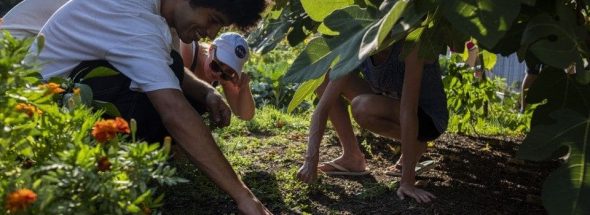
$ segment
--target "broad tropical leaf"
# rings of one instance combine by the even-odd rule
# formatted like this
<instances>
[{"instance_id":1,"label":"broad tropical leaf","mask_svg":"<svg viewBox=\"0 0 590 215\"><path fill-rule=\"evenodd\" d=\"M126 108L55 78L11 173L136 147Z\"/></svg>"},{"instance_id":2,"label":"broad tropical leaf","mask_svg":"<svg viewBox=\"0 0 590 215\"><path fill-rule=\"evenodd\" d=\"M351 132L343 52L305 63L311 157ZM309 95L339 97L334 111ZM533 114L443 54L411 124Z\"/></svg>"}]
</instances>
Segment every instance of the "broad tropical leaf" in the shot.
<instances>
[{"instance_id":1,"label":"broad tropical leaf","mask_svg":"<svg viewBox=\"0 0 590 215\"><path fill-rule=\"evenodd\" d=\"M576 37L571 34L562 25L562 24L556 21L548 14L541 14L531 20L528 24L523 35L522 42L524 49L529 48L532 53L540 60L544 63L559 68L564 68L577 61L579 54L576 49L577 43L575 40L571 40Z\"/></svg>"},{"instance_id":2,"label":"broad tropical leaf","mask_svg":"<svg viewBox=\"0 0 590 215\"><path fill-rule=\"evenodd\" d=\"M293 110L307 98L314 93L314 92L323 82L325 78L325 76L321 76L320 78L309 80L300 85L294 94L292 99L289 104L287 110L288 113L292 112Z\"/></svg>"},{"instance_id":3,"label":"broad tropical leaf","mask_svg":"<svg viewBox=\"0 0 590 215\"><path fill-rule=\"evenodd\" d=\"M285 81L299 82L319 77L327 71L330 66L331 61L324 60L330 51L330 49L324 38L318 37L313 39L309 42L305 48L298 56L293 63L284 77Z\"/></svg>"},{"instance_id":4,"label":"broad tropical leaf","mask_svg":"<svg viewBox=\"0 0 590 215\"><path fill-rule=\"evenodd\" d=\"M104 111L104 113L112 117L121 116L120 112L119 111L116 107L116 106L109 102L102 101L98 100L94 100L92 103L93 107L97 108Z\"/></svg>"},{"instance_id":5,"label":"broad tropical leaf","mask_svg":"<svg viewBox=\"0 0 590 215\"><path fill-rule=\"evenodd\" d=\"M489 71L493 69L496 63L497 59L497 55L486 50L483 50L482 54L483 58L483 64L485 69Z\"/></svg>"},{"instance_id":6,"label":"broad tropical leaf","mask_svg":"<svg viewBox=\"0 0 590 215\"><path fill-rule=\"evenodd\" d=\"M267 22L262 24L259 28L248 36L248 41L253 50L262 54L264 54L270 51L276 47L276 45L286 37L289 36L289 41L293 46L304 40L307 36L302 29L305 25L309 30L314 30L309 28L310 22L312 22L305 13L302 6L299 1L289 1L289 3L279 10L273 12L268 16L271 16ZM277 18L272 14L280 14Z\"/></svg>"},{"instance_id":7,"label":"broad tropical leaf","mask_svg":"<svg viewBox=\"0 0 590 215\"><path fill-rule=\"evenodd\" d=\"M317 78L323 74L325 74L333 63L341 64L334 67L331 78L346 74L354 69L363 60L358 58L358 53L361 41L365 33L375 20L370 15L366 9L362 9L357 6L351 6L343 9L337 10L325 18L324 22L331 30L339 32L339 36L327 39L321 38L317 38L310 42L303 52L297 58L287 72L285 76L285 81L296 82L302 82L306 80Z\"/></svg>"},{"instance_id":8,"label":"broad tropical leaf","mask_svg":"<svg viewBox=\"0 0 590 215\"><path fill-rule=\"evenodd\" d=\"M538 161L550 158L557 149L563 146L570 147L570 152L568 163L554 171L546 180L544 184L543 195L544 205L550 214L584 214L590 211L590 174L590 118L573 111L566 109L562 109L551 114L551 116L556 122L552 124L546 124L533 127L530 133L525 140L519 150L518 155L520 158Z\"/></svg>"},{"instance_id":9,"label":"broad tropical leaf","mask_svg":"<svg viewBox=\"0 0 590 215\"><path fill-rule=\"evenodd\" d=\"M417 26L426 13L416 12L414 2L401 1L397 1L379 22L374 23L364 36L362 42L359 53L359 58L364 59L367 57L383 48L387 47L393 43L398 41L404 37L409 30Z\"/></svg>"},{"instance_id":10,"label":"broad tropical leaf","mask_svg":"<svg viewBox=\"0 0 590 215\"><path fill-rule=\"evenodd\" d=\"M321 22L330 14L334 11L345 7L349 6L354 3L354 0L301 0L301 3L306 12L314 21Z\"/></svg>"},{"instance_id":11,"label":"broad tropical leaf","mask_svg":"<svg viewBox=\"0 0 590 215\"><path fill-rule=\"evenodd\" d=\"M495 46L509 29L514 20L520 12L521 2L513 0L445 0L442 6L443 13L448 20L455 25L455 28L468 35L470 35L476 39L486 48L490 48Z\"/></svg>"}]
</instances>

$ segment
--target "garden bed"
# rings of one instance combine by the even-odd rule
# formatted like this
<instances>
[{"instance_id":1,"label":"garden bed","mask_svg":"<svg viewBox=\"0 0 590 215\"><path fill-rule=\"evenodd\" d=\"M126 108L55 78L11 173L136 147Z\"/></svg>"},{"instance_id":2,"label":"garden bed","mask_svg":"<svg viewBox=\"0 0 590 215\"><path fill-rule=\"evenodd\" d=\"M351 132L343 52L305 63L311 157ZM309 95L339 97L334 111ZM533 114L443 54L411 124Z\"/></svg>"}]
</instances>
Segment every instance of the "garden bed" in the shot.
<instances>
[{"instance_id":1,"label":"garden bed","mask_svg":"<svg viewBox=\"0 0 590 215\"><path fill-rule=\"evenodd\" d=\"M394 163L400 155L395 155L400 143L366 133L358 137L367 155L368 166L372 171L371 175L359 177L334 177L322 176L317 184L310 186L296 182L293 176L301 164L307 138L303 129L295 132L279 133L270 132L254 133L240 142L246 142L248 146L238 146L226 153L234 166L240 173L245 181L272 212L276 214L300 214L304 213L321 214L540 214L546 213L540 198L542 184L547 175L559 165L559 161L537 162L522 161L514 158L522 137L477 137L445 134L436 141L424 157L436 161L436 167L418 177L420 185L438 197L432 204L419 204L409 199L402 201L397 198L395 192L399 178L385 175L383 170ZM213 188L200 173L185 161L175 161L182 175L193 182L174 187L167 193L166 204L163 209L164 214L221 214L238 212L235 203L226 195ZM334 135L330 134L322 146L321 161L332 159L340 155L340 148Z\"/></svg>"}]
</instances>

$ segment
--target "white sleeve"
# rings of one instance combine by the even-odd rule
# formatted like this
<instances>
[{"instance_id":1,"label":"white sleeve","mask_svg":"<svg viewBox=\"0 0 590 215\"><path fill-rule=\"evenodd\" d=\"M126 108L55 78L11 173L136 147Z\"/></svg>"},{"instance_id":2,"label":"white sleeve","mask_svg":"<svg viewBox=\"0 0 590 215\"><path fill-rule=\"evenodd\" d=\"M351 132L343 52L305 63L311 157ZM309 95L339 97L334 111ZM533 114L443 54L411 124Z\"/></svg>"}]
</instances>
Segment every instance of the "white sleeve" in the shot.
<instances>
[{"instance_id":1,"label":"white sleeve","mask_svg":"<svg viewBox=\"0 0 590 215\"><path fill-rule=\"evenodd\" d=\"M170 48L162 38L156 35L141 35L136 36L110 47L106 53L106 60L125 75L131 79L130 89L135 91L146 92L162 89L176 89L181 90L179 81L169 66L172 62L170 55Z\"/></svg>"}]
</instances>

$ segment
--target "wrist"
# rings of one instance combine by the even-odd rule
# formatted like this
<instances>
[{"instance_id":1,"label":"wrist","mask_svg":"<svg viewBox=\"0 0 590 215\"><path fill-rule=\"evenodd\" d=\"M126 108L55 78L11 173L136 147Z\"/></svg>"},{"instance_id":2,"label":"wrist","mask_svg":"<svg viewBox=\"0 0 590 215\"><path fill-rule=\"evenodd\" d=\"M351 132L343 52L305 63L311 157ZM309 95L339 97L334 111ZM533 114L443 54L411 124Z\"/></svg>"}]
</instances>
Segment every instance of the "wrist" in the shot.
<instances>
[{"instance_id":1,"label":"wrist","mask_svg":"<svg viewBox=\"0 0 590 215\"><path fill-rule=\"evenodd\" d=\"M246 203L255 199L255 197L253 193L244 185L242 185L239 192L232 196L232 197L236 202L238 205L241 204Z\"/></svg>"},{"instance_id":2,"label":"wrist","mask_svg":"<svg viewBox=\"0 0 590 215\"><path fill-rule=\"evenodd\" d=\"M405 186L409 185L414 186L415 182L415 174L409 175L408 175L404 173L403 175L402 173L402 177L400 181L400 186L404 185Z\"/></svg>"},{"instance_id":3,"label":"wrist","mask_svg":"<svg viewBox=\"0 0 590 215\"><path fill-rule=\"evenodd\" d=\"M319 161L319 157L316 153L316 155L306 155L305 158L305 162L313 163L317 164Z\"/></svg>"}]
</instances>

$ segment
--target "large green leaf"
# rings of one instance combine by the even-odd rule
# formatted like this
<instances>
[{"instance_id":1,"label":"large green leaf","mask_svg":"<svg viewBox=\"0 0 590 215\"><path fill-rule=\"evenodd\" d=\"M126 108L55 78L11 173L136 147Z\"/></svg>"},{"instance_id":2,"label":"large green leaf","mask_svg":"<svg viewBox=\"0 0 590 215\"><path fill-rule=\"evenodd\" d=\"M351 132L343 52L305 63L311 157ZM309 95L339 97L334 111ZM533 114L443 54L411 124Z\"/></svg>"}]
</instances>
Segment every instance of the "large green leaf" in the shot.
<instances>
[{"instance_id":1,"label":"large green leaf","mask_svg":"<svg viewBox=\"0 0 590 215\"><path fill-rule=\"evenodd\" d=\"M92 103L93 107L104 111L104 113L110 116L116 117L117 116L121 116L120 112L119 111L115 105L109 102L102 101L98 100L94 100Z\"/></svg>"},{"instance_id":2,"label":"large green leaf","mask_svg":"<svg viewBox=\"0 0 590 215\"><path fill-rule=\"evenodd\" d=\"M459 30L466 34L470 35L479 41L485 47L494 47L497 42L502 38L519 13L521 5L521 1L509 0L445 0L442 6L443 12L446 18Z\"/></svg>"},{"instance_id":3,"label":"large green leaf","mask_svg":"<svg viewBox=\"0 0 590 215\"><path fill-rule=\"evenodd\" d=\"M394 24L398 23L398 21L404 13L408 7L408 1L406 0L398 0L393 6L385 16L384 16L380 26L379 27L377 39L377 47L379 47L383 43L387 36L389 36L394 25ZM410 11L411 7L407 10Z\"/></svg>"},{"instance_id":4,"label":"large green leaf","mask_svg":"<svg viewBox=\"0 0 590 215\"><path fill-rule=\"evenodd\" d=\"M300 0L301 3L305 11L314 21L321 22L330 14L334 11L345 7L349 6L354 3L354 0Z\"/></svg>"},{"instance_id":5,"label":"large green leaf","mask_svg":"<svg viewBox=\"0 0 590 215\"><path fill-rule=\"evenodd\" d=\"M489 71L493 69L496 63L497 59L497 55L486 50L483 50L482 54L483 58L483 62L484 68L485 69Z\"/></svg>"},{"instance_id":6,"label":"large green leaf","mask_svg":"<svg viewBox=\"0 0 590 215\"><path fill-rule=\"evenodd\" d=\"M263 23L257 30L249 34L248 38L249 44L255 52L258 52L264 54L275 48L277 44L283 40L288 34L290 37L290 42L293 44L297 44L307 37L307 35L301 35L303 26L310 27L314 24L305 13L302 6L299 1L292 0L279 11L275 11L274 13L280 12L280 15L276 18L268 18L268 21ZM313 30L312 28L307 30Z\"/></svg>"},{"instance_id":7,"label":"large green leaf","mask_svg":"<svg viewBox=\"0 0 590 215\"><path fill-rule=\"evenodd\" d=\"M272 50L284 38L287 33L289 29L290 24L282 19L277 20L269 21L266 27L261 29L260 32L255 32L248 37L249 43L252 48L255 52L258 52L263 54L268 52Z\"/></svg>"},{"instance_id":8,"label":"large green leaf","mask_svg":"<svg viewBox=\"0 0 590 215\"><path fill-rule=\"evenodd\" d=\"M575 32L569 31L560 22L556 21L548 14L540 14L532 19L528 24L522 39L523 49L528 49L540 60L545 64L560 68L564 68L577 61L580 57L577 48L578 44L575 38Z\"/></svg>"},{"instance_id":9,"label":"large green leaf","mask_svg":"<svg viewBox=\"0 0 590 215\"><path fill-rule=\"evenodd\" d=\"M288 113L292 112L293 110L307 98L314 93L314 92L323 82L325 78L325 76L321 76L320 78L309 80L300 85L294 94L292 99L289 104L287 110Z\"/></svg>"},{"instance_id":10,"label":"large green leaf","mask_svg":"<svg viewBox=\"0 0 590 215\"><path fill-rule=\"evenodd\" d=\"M93 97L93 92L89 85L77 83L76 82L75 87L79 88L80 92L80 97L83 104L87 106L91 106L92 105Z\"/></svg>"},{"instance_id":11,"label":"large green leaf","mask_svg":"<svg viewBox=\"0 0 590 215\"><path fill-rule=\"evenodd\" d=\"M356 6L351 6L333 12L330 16L326 17L324 21L327 27L334 31L339 32L339 36L327 39L321 38L317 38L310 42L301 54L296 59L285 75L285 80L292 82L302 82L306 80L317 78L326 72L331 65L337 64L332 72L331 78L345 74L353 70L363 60L359 58L358 53L361 41L365 33L374 21L375 21L366 10Z\"/></svg>"},{"instance_id":12,"label":"large green leaf","mask_svg":"<svg viewBox=\"0 0 590 215\"><path fill-rule=\"evenodd\" d=\"M516 19L513 23L510 28L493 48L488 49L494 53L500 54L503 56L508 56L518 51L520 47L520 42L522 38L523 33L526 27L528 20L524 20ZM488 46L484 48L489 48Z\"/></svg>"},{"instance_id":13,"label":"large green leaf","mask_svg":"<svg viewBox=\"0 0 590 215\"><path fill-rule=\"evenodd\" d=\"M330 51L330 49L324 38L320 37L312 39L294 61L284 78L286 81L299 82L306 80L317 78L326 72L330 66L331 61L324 60Z\"/></svg>"},{"instance_id":14,"label":"large green leaf","mask_svg":"<svg viewBox=\"0 0 590 215\"><path fill-rule=\"evenodd\" d=\"M443 36L441 36L441 32L444 32L444 28L448 28L447 22L443 22L434 15L435 19L426 27L425 27L419 38L413 42L418 45L419 49L418 55L419 57L428 61L434 61L438 60L439 55L444 53L447 49L447 46ZM407 49L406 52L412 49ZM405 54L402 56L406 56Z\"/></svg>"},{"instance_id":15,"label":"large green leaf","mask_svg":"<svg viewBox=\"0 0 590 215\"><path fill-rule=\"evenodd\" d=\"M420 22L425 13L420 12L416 12L414 2L400 1L396 1L380 21L374 23L364 36L361 45L359 53L359 58L363 59L401 39L405 36L410 29L416 27Z\"/></svg>"},{"instance_id":16,"label":"large green leaf","mask_svg":"<svg viewBox=\"0 0 590 215\"><path fill-rule=\"evenodd\" d=\"M573 111L567 109L563 109L550 114L556 123L534 126L520 148L518 154L519 158L534 160L538 161L550 158L557 149L563 146L567 146L571 149L568 163L554 171L546 180L543 187L543 200L546 208L550 214L584 214L590 211L590 174L590 118Z\"/></svg>"}]
</instances>

